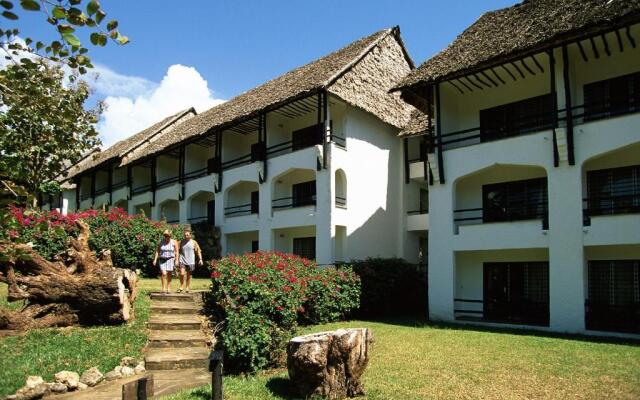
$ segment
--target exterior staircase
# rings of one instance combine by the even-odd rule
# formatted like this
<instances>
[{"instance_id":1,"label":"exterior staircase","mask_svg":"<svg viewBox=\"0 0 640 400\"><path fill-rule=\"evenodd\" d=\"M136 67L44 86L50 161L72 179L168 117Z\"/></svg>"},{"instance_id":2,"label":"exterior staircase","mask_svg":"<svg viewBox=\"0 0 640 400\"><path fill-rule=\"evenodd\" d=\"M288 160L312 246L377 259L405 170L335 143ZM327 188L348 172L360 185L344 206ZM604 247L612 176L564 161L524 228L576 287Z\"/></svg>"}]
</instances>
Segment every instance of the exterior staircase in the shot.
<instances>
[{"instance_id":1,"label":"exterior staircase","mask_svg":"<svg viewBox=\"0 0 640 400\"><path fill-rule=\"evenodd\" d=\"M201 321L198 314L200 308L196 302L193 294L185 294L173 293L169 294L151 293L151 314L148 322L149 334L149 342L145 359L146 368L149 372L156 371L186 369L208 369L208 357L210 352L207 346L207 338L201 330Z\"/></svg>"}]
</instances>

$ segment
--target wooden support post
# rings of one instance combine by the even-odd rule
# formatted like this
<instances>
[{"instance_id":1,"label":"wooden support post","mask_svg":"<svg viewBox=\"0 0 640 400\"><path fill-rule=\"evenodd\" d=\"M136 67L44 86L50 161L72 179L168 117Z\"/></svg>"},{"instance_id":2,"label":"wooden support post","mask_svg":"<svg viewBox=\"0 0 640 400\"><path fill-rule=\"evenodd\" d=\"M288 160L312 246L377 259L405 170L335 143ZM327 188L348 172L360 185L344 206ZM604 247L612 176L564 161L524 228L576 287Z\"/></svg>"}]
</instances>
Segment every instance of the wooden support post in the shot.
<instances>
[{"instance_id":1,"label":"wooden support post","mask_svg":"<svg viewBox=\"0 0 640 400\"><path fill-rule=\"evenodd\" d=\"M150 172L152 197L151 206L155 206L156 200L156 189L157 179L156 170L157 158L158 157L154 156L151 160L151 167Z\"/></svg>"},{"instance_id":2,"label":"wooden support post","mask_svg":"<svg viewBox=\"0 0 640 400\"><path fill-rule=\"evenodd\" d=\"M96 182L96 171L94 170L91 175L91 186L90 191L91 199L91 203L92 209L95 204L95 200Z\"/></svg>"},{"instance_id":3,"label":"wooden support post","mask_svg":"<svg viewBox=\"0 0 640 400\"><path fill-rule=\"evenodd\" d=\"M75 180L76 185L75 189L76 199L76 212L78 212L80 208L80 188L81 178Z\"/></svg>"},{"instance_id":4,"label":"wooden support post","mask_svg":"<svg viewBox=\"0 0 640 400\"><path fill-rule=\"evenodd\" d=\"M222 162L222 131L218 130L216 133L216 149L215 147L216 158L215 162L218 164L216 169L218 170L217 174L218 180L216 187L214 187L214 192L219 193L222 188L222 179L223 175Z\"/></svg>"},{"instance_id":5,"label":"wooden support post","mask_svg":"<svg viewBox=\"0 0 640 400\"><path fill-rule=\"evenodd\" d=\"M267 112L260 114L259 118L260 123L261 139L263 144L262 146L264 153L262 159L263 167L262 176L259 177L259 181L261 184L266 182L268 174L267 170L268 166L267 139Z\"/></svg>"},{"instance_id":6,"label":"wooden support post","mask_svg":"<svg viewBox=\"0 0 640 400\"><path fill-rule=\"evenodd\" d=\"M427 168L428 166L428 154L434 153L434 137L433 122L432 118L434 110L433 107L433 100L432 91L429 91L426 96L427 104L427 154L426 158L424 162L425 166L428 170L428 179L429 185L433 186L433 174L431 168ZM427 177L425 174L425 180Z\"/></svg>"},{"instance_id":7,"label":"wooden support post","mask_svg":"<svg viewBox=\"0 0 640 400\"><path fill-rule=\"evenodd\" d=\"M129 191L128 201L129 199L130 201L133 197L133 193L132 176L132 166L130 165L128 166L127 167L127 184Z\"/></svg>"},{"instance_id":8,"label":"wooden support post","mask_svg":"<svg viewBox=\"0 0 640 400\"><path fill-rule=\"evenodd\" d=\"M567 46L563 44L562 48L563 66L563 74L565 98L566 121L567 133L568 159L569 165L575 165L574 140L574 135L572 111L572 103L570 79L569 66L569 62Z\"/></svg>"},{"instance_id":9,"label":"wooden support post","mask_svg":"<svg viewBox=\"0 0 640 400\"><path fill-rule=\"evenodd\" d=\"M182 144L179 149L179 181L181 189L180 196L180 200L185 200L185 169L186 157L185 159L186 152L186 148L185 144Z\"/></svg>"},{"instance_id":10,"label":"wooden support post","mask_svg":"<svg viewBox=\"0 0 640 400\"><path fill-rule=\"evenodd\" d=\"M112 193L113 189L113 166L109 166L108 173L108 175L107 190L109 194L109 200L108 205L111 206L113 198Z\"/></svg>"},{"instance_id":11,"label":"wooden support post","mask_svg":"<svg viewBox=\"0 0 640 400\"><path fill-rule=\"evenodd\" d=\"M437 146L438 149L437 154L438 163L439 181L441 185L445 183L443 160L442 131L441 111L440 92L439 83L435 83L435 88L436 114L436 124Z\"/></svg>"},{"instance_id":12,"label":"wooden support post","mask_svg":"<svg viewBox=\"0 0 640 400\"><path fill-rule=\"evenodd\" d=\"M557 167L559 166L559 156L557 144L557 137L556 133L557 123L557 100L556 87L555 66L554 49L548 50L550 70L550 81L551 103L551 115L553 135L553 152L554 166Z\"/></svg>"},{"instance_id":13,"label":"wooden support post","mask_svg":"<svg viewBox=\"0 0 640 400\"><path fill-rule=\"evenodd\" d=\"M209 360L209 370L212 374L212 391L211 400L223 400L223 350L215 350L210 353Z\"/></svg>"}]
</instances>

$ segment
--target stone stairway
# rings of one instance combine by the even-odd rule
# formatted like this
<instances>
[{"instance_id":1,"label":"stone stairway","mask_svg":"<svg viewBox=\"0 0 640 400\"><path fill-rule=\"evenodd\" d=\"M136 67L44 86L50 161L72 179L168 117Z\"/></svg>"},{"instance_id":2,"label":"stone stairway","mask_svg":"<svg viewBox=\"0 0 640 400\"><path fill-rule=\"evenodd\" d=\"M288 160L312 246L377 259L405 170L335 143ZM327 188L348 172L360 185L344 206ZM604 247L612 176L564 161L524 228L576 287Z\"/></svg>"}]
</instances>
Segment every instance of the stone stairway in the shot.
<instances>
[{"instance_id":1,"label":"stone stairway","mask_svg":"<svg viewBox=\"0 0 640 400\"><path fill-rule=\"evenodd\" d=\"M145 359L146 369L151 372L156 371L186 369L206 369L208 365L208 357L210 352L207 347L207 339L201 330L201 321L198 315L199 308L194 299L194 295L173 293L169 294L151 293L151 314L148 322L149 334L149 342Z\"/></svg>"}]
</instances>

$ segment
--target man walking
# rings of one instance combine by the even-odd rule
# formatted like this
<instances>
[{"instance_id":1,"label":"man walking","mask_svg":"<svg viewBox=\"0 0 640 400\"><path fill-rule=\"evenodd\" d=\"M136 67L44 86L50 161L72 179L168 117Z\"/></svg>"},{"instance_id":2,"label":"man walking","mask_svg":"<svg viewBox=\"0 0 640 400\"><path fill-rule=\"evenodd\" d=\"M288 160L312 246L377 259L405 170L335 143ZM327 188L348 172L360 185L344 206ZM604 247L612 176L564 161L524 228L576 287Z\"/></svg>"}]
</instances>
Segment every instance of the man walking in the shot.
<instances>
[{"instance_id":1,"label":"man walking","mask_svg":"<svg viewBox=\"0 0 640 400\"><path fill-rule=\"evenodd\" d=\"M191 276L195 268L197 258L199 267L203 265L202 253L200 247L196 241L192 238L190 230L186 229L184 232L184 239L180 241L179 248L180 280L181 286L178 292L184 291L189 294L190 290Z\"/></svg>"}]
</instances>

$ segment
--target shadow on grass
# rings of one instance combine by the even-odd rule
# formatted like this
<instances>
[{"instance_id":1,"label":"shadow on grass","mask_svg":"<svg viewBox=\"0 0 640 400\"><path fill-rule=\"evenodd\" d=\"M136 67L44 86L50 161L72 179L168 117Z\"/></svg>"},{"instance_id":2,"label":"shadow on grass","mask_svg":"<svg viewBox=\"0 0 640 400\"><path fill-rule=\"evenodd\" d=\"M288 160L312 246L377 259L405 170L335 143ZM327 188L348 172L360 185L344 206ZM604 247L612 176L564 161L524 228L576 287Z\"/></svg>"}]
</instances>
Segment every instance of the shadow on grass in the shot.
<instances>
[{"instance_id":1,"label":"shadow on grass","mask_svg":"<svg viewBox=\"0 0 640 400\"><path fill-rule=\"evenodd\" d=\"M268 380L265 386L273 395L279 398L284 399L300 399L300 397L295 394L292 389L291 383L289 378L279 377L273 377Z\"/></svg>"}]
</instances>

